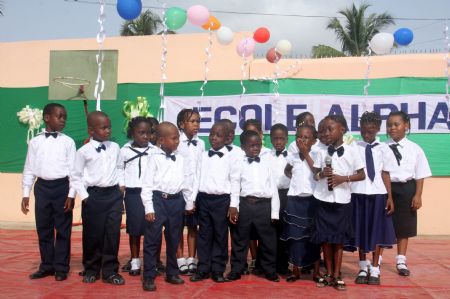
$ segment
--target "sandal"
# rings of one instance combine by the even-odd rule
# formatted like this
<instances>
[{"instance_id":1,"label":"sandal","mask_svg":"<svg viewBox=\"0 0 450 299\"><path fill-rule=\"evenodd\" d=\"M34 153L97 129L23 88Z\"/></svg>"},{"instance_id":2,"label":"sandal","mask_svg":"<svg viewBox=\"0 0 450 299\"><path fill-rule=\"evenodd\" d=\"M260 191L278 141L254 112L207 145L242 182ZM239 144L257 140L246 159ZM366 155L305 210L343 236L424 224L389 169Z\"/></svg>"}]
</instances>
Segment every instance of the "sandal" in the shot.
<instances>
[{"instance_id":1,"label":"sandal","mask_svg":"<svg viewBox=\"0 0 450 299\"><path fill-rule=\"evenodd\" d=\"M339 291L345 291L346 289L346 287L345 282L342 280L343 279L339 277L335 279L333 283L334 288Z\"/></svg>"},{"instance_id":2,"label":"sandal","mask_svg":"<svg viewBox=\"0 0 450 299\"><path fill-rule=\"evenodd\" d=\"M123 277L119 274L113 274L108 277L103 279L104 284L105 283L108 283L114 285L124 285L125 283L125 281Z\"/></svg>"},{"instance_id":3,"label":"sandal","mask_svg":"<svg viewBox=\"0 0 450 299\"><path fill-rule=\"evenodd\" d=\"M85 273L82 280L83 283L94 283L98 278L99 280L99 275L94 272L85 272Z\"/></svg>"},{"instance_id":4,"label":"sandal","mask_svg":"<svg viewBox=\"0 0 450 299\"><path fill-rule=\"evenodd\" d=\"M369 275L368 271L364 270L361 269L358 274L358 275L355 280L355 284L366 284L368 283L368 279ZM364 275L360 275L363 273L364 273Z\"/></svg>"},{"instance_id":5,"label":"sandal","mask_svg":"<svg viewBox=\"0 0 450 299\"><path fill-rule=\"evenodd\" d=\"M397 264L397 270L399 275L402 276L410 276L410 272L407 268L407 267L406 263L399 263ZM398 266L401 265L405 266L405 268L399 268Z\"/></svg>"},{"instance_id":6,"label":"sandal","mask_svg":"<svg viewBox=\"0 0 450 299\"><path fill-rule=\"evenodd\" d=\"M185 263L183 266L182 264L179 268L180 274L183 275L189 275L189 269L187 265Z\"/></svg>"},{"instance_id":7,"label":"sandal","mask_svg":"<svg viewBox=\"0 0 450 299\"><path fill-rule=\"evenodd\" d=\"M369 285L380 285L380 276L369 276L367 283Z\"/></svg>"},{"instance_id":8,"label":"sandal","mask_svg":"<svg viewBox=\"0 0 450 299\"><path fill-rule=\"evenodd\" d=\"M300 279L300 276L295 275L291 275L286 278L286 282L294 282Z\"/></svg>"},{"instance_id":9,"label":"sandal","mask_svg":"<svg viewBox=\"0 0 450 299\"><path fill-rule=\"evenodd\" d=\"M320 288L325 287L331 285L333 281L333 277L331 275L327 274L326 274L322 277L318 278L318 280L316 284L316 286Z\"/></svg>"}]
</instances>

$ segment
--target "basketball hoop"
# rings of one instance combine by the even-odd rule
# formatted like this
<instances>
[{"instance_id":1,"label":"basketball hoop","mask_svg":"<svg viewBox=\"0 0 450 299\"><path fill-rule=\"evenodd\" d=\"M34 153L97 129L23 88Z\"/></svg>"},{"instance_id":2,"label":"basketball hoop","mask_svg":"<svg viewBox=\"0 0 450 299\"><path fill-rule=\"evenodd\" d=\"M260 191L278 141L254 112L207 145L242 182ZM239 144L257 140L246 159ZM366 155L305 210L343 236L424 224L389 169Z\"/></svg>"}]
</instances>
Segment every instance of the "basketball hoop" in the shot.
<instances>
[{"instance_id":1,"label":"basketball hoop","mask_svg":"<svg viewBox=\"0 0 450 299\"><path fill-rule=\"evenodd\" d=\"M60 76L62 77L57 77L53 78L53 81L57 83L61 84L67 87L75 90L79 90L81 86L85 87L89 86L91 82L89 80L77 77L65 76Z\"/></svg>"}]
</instances>

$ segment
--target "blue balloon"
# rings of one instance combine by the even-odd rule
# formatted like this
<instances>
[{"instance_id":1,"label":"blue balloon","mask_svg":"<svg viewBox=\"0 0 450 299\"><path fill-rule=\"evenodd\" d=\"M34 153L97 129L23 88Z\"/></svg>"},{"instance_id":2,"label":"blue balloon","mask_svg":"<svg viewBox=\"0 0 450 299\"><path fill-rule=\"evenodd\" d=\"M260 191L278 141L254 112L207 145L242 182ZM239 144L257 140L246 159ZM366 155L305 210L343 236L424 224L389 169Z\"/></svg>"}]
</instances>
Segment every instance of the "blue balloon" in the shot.
<instances>
[{"instance_id":1,"label":"blue balloon","mask_svg":"<svg viewBox=\"0 0 450 299\"><path fill-rule=\"evenodd\" d=\"M128 20L132 20L136 18L141 14L142 8L142 4L141 0L118 0L117 3L117 9L118 13L123 19Z\"/></svg>"},{"instance_id":2,"label":"blue balloon","mask_svg":"<svg viewBox=\"0 0 450 299\"><path fill-rule=\"evenodd\" d=\"M405 46L409 45L412 41L414 36L412 31L408 28L399 28L394 34L394 38L396 43L401 46Z\"/></svg>"}]
</instances>

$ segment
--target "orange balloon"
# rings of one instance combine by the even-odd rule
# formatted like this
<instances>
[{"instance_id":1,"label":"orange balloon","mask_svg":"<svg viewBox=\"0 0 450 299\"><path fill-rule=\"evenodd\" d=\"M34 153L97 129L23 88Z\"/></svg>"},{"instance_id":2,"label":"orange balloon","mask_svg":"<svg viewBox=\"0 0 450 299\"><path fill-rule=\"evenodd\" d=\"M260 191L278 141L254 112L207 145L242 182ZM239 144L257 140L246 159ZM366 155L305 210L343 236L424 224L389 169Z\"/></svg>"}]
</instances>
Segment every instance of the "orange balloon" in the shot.
<instances>
[{"instance_id":1,"label":"orange balloon","mask_svg":"<svg viewBox=\"0 0 450 299\"><path fill-rule=\"evenodd\" d=\"M203 27L206 31L207 30L209 29L213 31L219 29L221 27L221 23L220 22L215 16L211 15L209 18L208 22L202 25L202 29Z\"/></svg>"}]
</instances>

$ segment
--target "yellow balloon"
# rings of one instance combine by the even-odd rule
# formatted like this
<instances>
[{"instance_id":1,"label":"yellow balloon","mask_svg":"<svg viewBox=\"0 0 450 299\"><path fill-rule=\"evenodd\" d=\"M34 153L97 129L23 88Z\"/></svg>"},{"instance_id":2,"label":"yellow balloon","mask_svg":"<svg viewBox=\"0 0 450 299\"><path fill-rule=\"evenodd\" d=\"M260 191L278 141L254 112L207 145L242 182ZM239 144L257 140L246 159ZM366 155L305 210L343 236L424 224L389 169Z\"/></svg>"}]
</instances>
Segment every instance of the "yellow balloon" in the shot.
<instances>
[{"instance_id":1,"label":"yellow balloon","mask_svg":"<svg viewBox=\"0 0 450 299\"><path fill-rule=\"evenodd\" d=\"M213 31L219 29L221 27L221 23L220 22L215 16L211 15L209 18L208 22L202 25L202 29L203 27L206 31L207 30L209 29Z\"/></svg>"}]
</instances>

